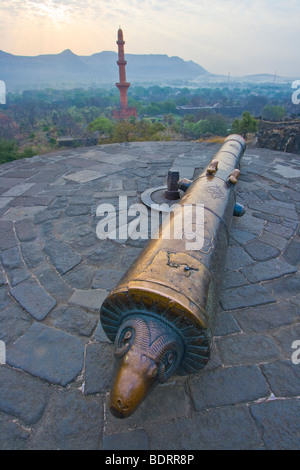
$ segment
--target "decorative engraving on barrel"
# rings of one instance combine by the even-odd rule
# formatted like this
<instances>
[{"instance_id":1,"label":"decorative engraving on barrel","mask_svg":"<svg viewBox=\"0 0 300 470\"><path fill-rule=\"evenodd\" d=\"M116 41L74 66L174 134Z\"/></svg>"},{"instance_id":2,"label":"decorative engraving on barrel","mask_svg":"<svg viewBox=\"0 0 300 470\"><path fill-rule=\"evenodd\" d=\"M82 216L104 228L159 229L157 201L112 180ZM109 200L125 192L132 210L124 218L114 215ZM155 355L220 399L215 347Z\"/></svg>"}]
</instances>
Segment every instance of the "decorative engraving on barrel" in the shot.
<instances>
[{"instance_id":1,"label":"decorative engraving on barrel","mask_svg":"<svg viewBox=\"0 0 300 470\"><path fill-rule=\"evenodd\" d=\"M218 185L214 185L206 188L206 190L210 195L213 199L224 199L226 198L226 194L224 193L223 189L217 186Z\"/></svg>"}]
</instances>

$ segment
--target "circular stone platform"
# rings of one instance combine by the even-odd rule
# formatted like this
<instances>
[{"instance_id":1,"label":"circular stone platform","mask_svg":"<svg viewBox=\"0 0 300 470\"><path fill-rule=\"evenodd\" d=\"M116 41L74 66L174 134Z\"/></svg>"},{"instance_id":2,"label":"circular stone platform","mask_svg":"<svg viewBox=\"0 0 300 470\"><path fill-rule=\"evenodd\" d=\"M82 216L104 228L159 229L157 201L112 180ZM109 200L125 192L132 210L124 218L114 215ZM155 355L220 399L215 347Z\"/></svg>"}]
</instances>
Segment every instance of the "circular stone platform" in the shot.
<instances>
[{"instance_id":1,"label":"circular stone platform","mask_svg":"<svg viewBox=\"0 0 300 470\"><path fill-rule=\"evenodd\" d=\"M165 185L168 169L178 170L181 177L191 178L202 171L220 146L215 144L169 142L117 144L64 151L0 165L0 237L1 259L0 280L0 339L6 344L6 365L0 365L0 449L177 449L300 449L300 365L292 363L293 343L300 340L300 277L298 272L300 261L299 219L300 205L300 156L258 149L247 149L241 164L241 175L238 185L238 201L246 206L246 216L234 220L218 316L212 358L204 371L194 376L173 379L155 390L132 417L120 422L109 414L107 403L112 367L112 349L99 324L98 312L102 301L141 251L146 241L122 240L99 240L96 236L96 207L105 202L118 206L119 196L127 195L129 205L140 200L140 196L146 189Z\"/></svg>"}]
</instances>

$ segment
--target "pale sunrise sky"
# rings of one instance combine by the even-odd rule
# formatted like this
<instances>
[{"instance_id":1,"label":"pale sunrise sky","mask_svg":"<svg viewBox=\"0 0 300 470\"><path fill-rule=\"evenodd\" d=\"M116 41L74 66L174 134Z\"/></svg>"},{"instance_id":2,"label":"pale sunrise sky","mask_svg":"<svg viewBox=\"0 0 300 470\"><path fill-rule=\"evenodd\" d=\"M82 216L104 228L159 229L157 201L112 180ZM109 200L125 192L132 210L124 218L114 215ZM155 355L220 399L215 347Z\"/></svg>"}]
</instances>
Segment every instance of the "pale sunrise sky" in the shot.
<instances>
[{"instance_id":1,"label":"pale sunrise sky","mask_svg":"<svg viewBox=\"0 0 300 470\"><path fill-rule=\"evenodd\" d=\"M0 0L0 16L1 20L0 41L0 50L18 55L33 55L57 53L69 48L78 55L88 55L105 50L117 51L116 41L117 29L121 25L126 43L124 53L143 54L165 54L195 61L211 73L238 75L268 73L300 79L300 0L114 0Z\"/></svg>"}]
</instances>

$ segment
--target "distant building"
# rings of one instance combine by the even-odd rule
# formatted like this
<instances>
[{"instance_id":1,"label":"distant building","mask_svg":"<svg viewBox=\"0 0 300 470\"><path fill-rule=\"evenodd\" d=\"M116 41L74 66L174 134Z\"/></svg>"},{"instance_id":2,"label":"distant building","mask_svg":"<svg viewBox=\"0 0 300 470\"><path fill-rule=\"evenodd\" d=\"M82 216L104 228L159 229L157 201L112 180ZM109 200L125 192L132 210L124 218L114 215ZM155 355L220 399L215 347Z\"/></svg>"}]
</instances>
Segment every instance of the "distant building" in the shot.
<instances>
[{"instance_id":1,"label":"distant building","mask_svg":"<svg viewBox=\"0 0 300 470\"><path fill-rule=\"evenodd\" d=\"M126 81L126 74L125 67L127 63L125 59L124 48L125 41L123 39L123 32L121 28L119 28L118 33L118 42L117 40L118 47L118 59L117 63L119 67L119 83L115 83L120 92L120 109L113 110L113 117L118 120L127 119L132 116L137 117L137 111L135 107L128 107L127 93L130 83Z\"/></svg>"}]
</instances>

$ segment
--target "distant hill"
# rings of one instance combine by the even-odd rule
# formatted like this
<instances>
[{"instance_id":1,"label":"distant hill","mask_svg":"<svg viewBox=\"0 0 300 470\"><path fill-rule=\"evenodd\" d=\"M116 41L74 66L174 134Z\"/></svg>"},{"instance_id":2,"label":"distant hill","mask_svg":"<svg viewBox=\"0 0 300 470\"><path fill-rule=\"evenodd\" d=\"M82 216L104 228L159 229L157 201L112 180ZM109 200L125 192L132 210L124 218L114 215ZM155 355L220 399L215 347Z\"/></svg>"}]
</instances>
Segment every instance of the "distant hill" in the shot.
<instances>
[{"instance_id":1,"label":"distant hill","mask_svg":"<svg viewBox=\"0 0 300 470\"><path fill-rule=\"evenodd\" d=\"M290 83L292 78L288 77L284 77L272 74L257 74L255 75L249 75L241 77L239 77L240 82L263 83Z\"/></svg>"},{"instance_id":2,"label":"distant hill","mask_svg":"<svg viewBox=\"0 0 300 470\"><path fill-rule=\"evenodd\" d=\"M0 51L0 79L5 81L8 91L20 89L62 85L69 87L80 85L91 85L112 84L118 81L117 53L108 51L97 53L90 56L78 56L68 49L59 54L33 56L18 56ZM161 82L173 80L190 80L200 76L211 76L204 68L192 61L185 61L178 57L170 57L166 55L144 55L126 54L127 65L126 69L128 81L133 82Z\"/></svg>"},{"instance_id":3,"label":"distant hill","mask_svg":"<svg viewBox=\"0 0 300 470\"><path fill-rule=\"evenodd\" d=\"M68 88L93 86L98 87L112 85L119 80L116 52L108 51L99 52L89 56L78 56L68 49L58 54L52 54L33 56L18 56L0 51L0 80L6 81L7 91L12 91L50 87L55 88ZM200 65L192 61L186 61L178 57L172 57L162 54L126 54L127 66L126 65L127 80L133 84L148 85L152 84L165 85L201 86L208 84L228 83L228 76L211 74ZM240 77L231 77L231 83L273 83L275 75L265 74L259 74ZM292 79L276 76L276 83L289 83Z\"/></svg>"}]
</instances>

